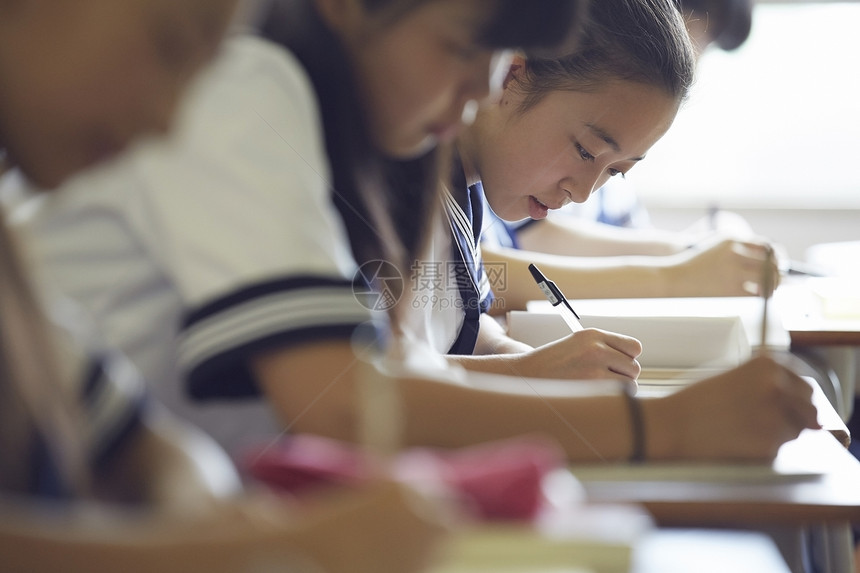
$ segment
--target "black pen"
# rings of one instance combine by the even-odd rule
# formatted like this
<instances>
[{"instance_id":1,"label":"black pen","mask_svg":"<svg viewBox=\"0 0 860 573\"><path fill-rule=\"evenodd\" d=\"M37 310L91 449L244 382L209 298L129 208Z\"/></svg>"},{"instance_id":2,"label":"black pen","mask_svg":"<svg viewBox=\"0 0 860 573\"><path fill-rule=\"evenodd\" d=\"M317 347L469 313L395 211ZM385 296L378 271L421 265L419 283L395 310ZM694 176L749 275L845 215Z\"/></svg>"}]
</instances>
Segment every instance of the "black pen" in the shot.
<instances>
[{"instance_id":1,"label":"black pen","mask_svg":"<svg viewBox=\"0 0 860 573\"><path fill-rule=\"evenodd\" d=\"M790 260L788 265L787 272L789 275L793 275L817 277L822 277L827 276L827 272L823 269L811 264L794 260Z\"/></svg>"},{"instance_id":2,"label":"black pen","mask_svg":"<svg viewBox=\"0 0 860 573\"><path fill-rule=\"evenodd\" d=\"M561 309L560 314L572 332L583 330L579 317L557 285L552 281L546 278L534 264L529 264L528 268L538 285L552 305L555 307L561 305L566 308L567 312Z\"/></svg>"},{"instance_id":3,"label":"black pen","mask_svg":"<svg viewBox=\"0 0 860 573\"><path fill-rule=\"evenodd\" d=\"M768 303L773 294L774 286L772 267L774 256L774 250L770 245L766 245L765 258L763 265L762 273L761 294L762 298L761 341L760 352L764 352L767 350L768 336Z\"/></svg>"}]
</instances>

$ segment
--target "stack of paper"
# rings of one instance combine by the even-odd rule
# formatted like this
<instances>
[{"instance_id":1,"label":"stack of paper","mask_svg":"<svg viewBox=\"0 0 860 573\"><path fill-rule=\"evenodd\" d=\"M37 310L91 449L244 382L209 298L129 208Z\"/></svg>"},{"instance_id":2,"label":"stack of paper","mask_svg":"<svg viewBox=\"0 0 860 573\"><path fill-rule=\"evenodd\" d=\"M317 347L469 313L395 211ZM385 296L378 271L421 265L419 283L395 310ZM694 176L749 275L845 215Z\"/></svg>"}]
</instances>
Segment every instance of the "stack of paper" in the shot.
<instances>
[{"instance_id":1,"label":"stack of paper","mask_svg":"<svg viewBox=\"0 0 860 573\"><path fill-rule=\"evenodd\" d=\"M490 524L478 525L455 536L438 565L432 569L432 573L629 573L631 565L633 549L643 536L652 530L652 520L643 510L626 506L578 506L572 509L549 513L534 524Z\"/></svg>"},{"instance_id":2,"label":"stack of paper","mask_svg":"<svg viewBox=\"0 0 860 573\"><path fill-rule=\"evenodd\" d=\"M844 320L853 320L860 319L860 279L849 280L839 279L817 278L809 280L809 284L818 300L822 317L827 319Z\"/></svg>"}]
</instances>

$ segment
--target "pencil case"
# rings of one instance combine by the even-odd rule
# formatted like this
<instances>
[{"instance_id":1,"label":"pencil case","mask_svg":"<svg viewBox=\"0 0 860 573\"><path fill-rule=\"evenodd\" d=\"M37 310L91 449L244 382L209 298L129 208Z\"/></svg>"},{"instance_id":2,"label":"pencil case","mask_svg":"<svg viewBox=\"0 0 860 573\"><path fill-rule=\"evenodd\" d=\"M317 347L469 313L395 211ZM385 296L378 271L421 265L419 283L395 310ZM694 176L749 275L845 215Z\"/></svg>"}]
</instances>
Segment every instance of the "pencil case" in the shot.
<instances>
[{"instance_id":1,"label":"pencil case","mask_svg":"<svg viewBox=\"0 0 860 573\"><path fill-rule=\"evenodd\" d=\"M546 503L543 486L544 479L555 470L563 467L563 454L555 443L539 437L526 437L494 442L453 450L422 448L407 449L385 462L355 445L313 435L296 435L282 439L273 445L253 449L244 456L244 470L249 476L276 491L298 496L327 487L347 487L383 477L401 481L419 489L441 492L456 499L459 505L478 520L532 520Z\"/></svg>"}]
</instances>

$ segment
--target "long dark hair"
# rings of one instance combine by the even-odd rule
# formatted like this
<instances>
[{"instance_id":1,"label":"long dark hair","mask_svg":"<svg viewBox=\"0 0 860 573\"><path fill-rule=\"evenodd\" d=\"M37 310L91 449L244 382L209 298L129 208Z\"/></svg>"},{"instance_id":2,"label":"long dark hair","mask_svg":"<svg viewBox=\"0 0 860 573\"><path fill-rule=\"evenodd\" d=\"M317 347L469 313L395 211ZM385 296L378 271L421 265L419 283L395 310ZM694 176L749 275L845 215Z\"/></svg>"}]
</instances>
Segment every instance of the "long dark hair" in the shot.
<instances>
[{"instance_id":1,"label":"long dark hair","mask_svg":"<svg viewBox=\"0 0 860 573\"><path fill-rule=\"evenodd\" d=\"M565 57L558 59L528 58L521 78L514 86L526 94L519 111L528 110L548 93L557 90L586 91L595 89L608 80L617 79L637 82L661 88L669 95L679 101L684 101L694 78L695 54L681 16L672 0L598 0L590 4L588 18L577 50Z\"/></svg>"},{"instance_id":2,"label":"long dark hair","mask_svg":"<svg viewBox=\"0 0 860 573\"><path fill-rule=\"evenodd\" d=\"M675 0L683 15L688 18L705 18L707 23L707 33L720 48L728 51L738 49L748 38L751 31L753 4L752 0Z\"/></svg>"},{"instance_id":3,"label":"long dark hair","mask_svg":"<svg viewBox=\"0 0 860 573\"><path fill-rule=\"evenodd\" d=\"M0 492L30 493L35 483L34 454L40 446L51 458L68 494L87 494L89 477L85 459L79 407L62 382L57 342L38 302L28 276L19 258L14 239L6 226L4 217L0 213Z\"/></svg>"},{"instance_id":4,"label":"long dark hair","mask_svg":"<svg viewBox=\"0 0 860 573\"><path fill-rule=\"evenodd\" d=\"M344 220L356 261L360 264L373 259L390 260L402 266L418 253L435 204L440 172L436 149L410 161L392 160L376 148L368 128L365 113L357 97L357 82L342 43L323 21L312 0L272 0L259 23L262 35L288 48L304 66L317 94L324 127L326 147L333 174L333 199ZM552 53L552 48L569 49L581 19L579 15L584 0L531 0L526 7L518 0L495 0L493 13L487 22L479 39L488 48L517 47L533 53ZM431 0L364 0L365 8L373 13L383 11L393 21L420 5Z\"/></svg>"}]
</instances>

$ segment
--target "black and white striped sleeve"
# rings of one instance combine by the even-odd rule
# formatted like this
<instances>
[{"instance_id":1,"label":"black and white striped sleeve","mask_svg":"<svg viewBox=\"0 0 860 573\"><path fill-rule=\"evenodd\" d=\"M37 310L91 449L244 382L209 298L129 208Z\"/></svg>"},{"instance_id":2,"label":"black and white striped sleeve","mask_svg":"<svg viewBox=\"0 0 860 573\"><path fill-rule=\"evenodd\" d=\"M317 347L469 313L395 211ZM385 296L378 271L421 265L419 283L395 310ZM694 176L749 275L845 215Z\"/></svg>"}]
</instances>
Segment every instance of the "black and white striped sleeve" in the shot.
<instances>
[{"instance_id":1,"label":"black and white striped sleeve","mask_svg":"<svg viewBox=\"0 0 860 573\"><path fill-rule=\"evenodd\" d=\"M245 288L198 307L187 314L180 338L178 353L190 394L197 399L246 397L258 392L248 365L249 357L269 349L326 339L350 339L357 335L368 345L378 344L378 329L370 311L357 300L350 281L318 277L304 276L271 281Z\"/></svg>"}]
</instances>

